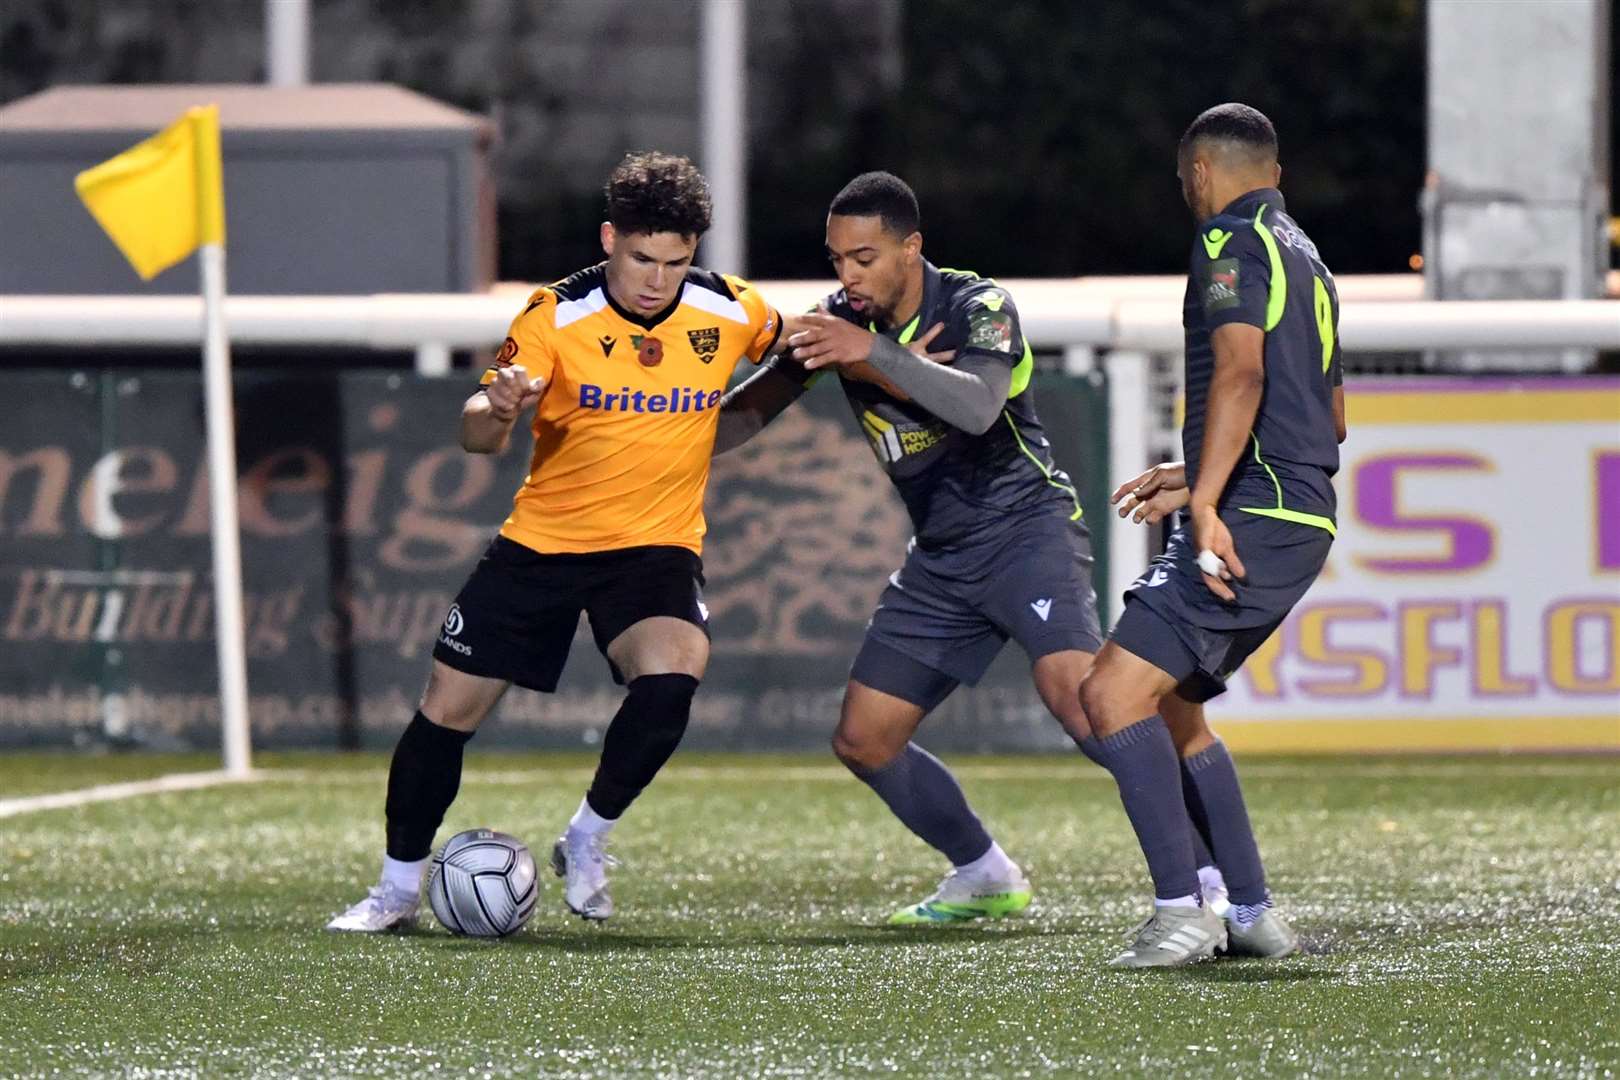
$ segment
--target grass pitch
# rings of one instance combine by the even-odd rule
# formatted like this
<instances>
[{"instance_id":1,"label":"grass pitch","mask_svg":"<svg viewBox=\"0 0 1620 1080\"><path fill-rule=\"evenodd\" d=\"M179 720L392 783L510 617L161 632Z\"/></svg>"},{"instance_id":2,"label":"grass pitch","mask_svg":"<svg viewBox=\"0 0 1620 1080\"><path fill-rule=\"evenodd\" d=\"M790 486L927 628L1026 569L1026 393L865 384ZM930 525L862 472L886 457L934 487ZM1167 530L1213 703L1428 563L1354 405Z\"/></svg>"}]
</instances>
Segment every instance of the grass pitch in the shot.
<instances>
[{"instance_id":1,"label":"grass pitch","mask_svg":"<svg viewBox=\"0 0 1620 1080\"><path fill-rule=\"evenodd\" d=\"M680 755L616 832L615 919L600 927L569 917L548 874L537 915L518 937L494 944L453 938L439 929L382 938L324 935L323 921L360 896L377 872L384 757L264 755L269 781L24 815L0 821L0 1074L511 1075L988 1075L1608 1077L1620 1069L1620 762L1613 759L1249 759L1240 763L1277 897L1308 943L1307 955L1280 962L1224 960L1170 973L1111 973L1102 966L1146 909L1146 874L1110 781L1078 757L953 759L976 807L1036 884L1032 915L984 927L894 932L877 926L893 907L928 893L944 866L830 759ZM487 825L525 837L541 860L589 781L586 757L475 754L444 832ZM0 797L215 765L212 759L10 756L0 761Z\"/></svg>"}]
</instances>

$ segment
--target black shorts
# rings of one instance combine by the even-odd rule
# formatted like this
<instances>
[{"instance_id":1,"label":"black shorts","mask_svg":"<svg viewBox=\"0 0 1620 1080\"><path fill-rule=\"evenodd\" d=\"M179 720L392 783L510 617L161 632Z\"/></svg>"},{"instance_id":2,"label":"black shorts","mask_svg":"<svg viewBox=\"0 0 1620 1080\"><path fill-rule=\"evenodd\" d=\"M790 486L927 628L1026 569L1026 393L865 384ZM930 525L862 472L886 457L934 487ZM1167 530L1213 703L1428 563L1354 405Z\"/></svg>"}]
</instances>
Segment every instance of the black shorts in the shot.
<instances>
[{"instance_id":1,"label":"black shorts","mask_svg":"<svg viewBox=\"0 0 1620 1080\"><path fill-rule=\"evenodd\" d=\"M555 691L582 611L587 614L597 647L605 657L608 645L630 626L648 617L669 616L690 622L707 632L707 612L702 600L703 573L700 557L688 549L670 546L648 546L581 554L541 554L499 535L487 549L451 607L434 648L434 658L461 672L509 681L532 690ZM622 673L610 662L614 679L623 684Z\"/></svg>"},{"instance_id":2,"label":"black shorts","mask_svg":"<svg viewBox=\"0 0 1620 1080\"><path fill-rule=\"evenodd\" d=\"M1178 679L1177 695L1191 702L1205 702L1223 693L1229 676L1274 632L1320 574L1334 537L1319 527L1233 511L1222 514L1247 573L1246 580L1229 582L1237 598L1233 604L1219 599L1203 582L1190 536L1185 526L1173 532L1165 550L1126 591L1124 611L1110 636L1118 645Z\"/></svg>"},{"instance_id":3,"label":"black shorts","mask_svg":"<svg viewBox=\"0 0 1620 1080\"><path fill-rule=\"evenodd\" d=\"M996 541L966 550L930 553L914 546L881 596L850 678L930 711L960 683L976 685L1009 638L1018 642L1032 662L1057 651L1074 650L1096 653L1102 640L1092 579L1093 560L1088 532L1083 524L1053 513L1016 519Z\"/></svg>"}]
</instances>

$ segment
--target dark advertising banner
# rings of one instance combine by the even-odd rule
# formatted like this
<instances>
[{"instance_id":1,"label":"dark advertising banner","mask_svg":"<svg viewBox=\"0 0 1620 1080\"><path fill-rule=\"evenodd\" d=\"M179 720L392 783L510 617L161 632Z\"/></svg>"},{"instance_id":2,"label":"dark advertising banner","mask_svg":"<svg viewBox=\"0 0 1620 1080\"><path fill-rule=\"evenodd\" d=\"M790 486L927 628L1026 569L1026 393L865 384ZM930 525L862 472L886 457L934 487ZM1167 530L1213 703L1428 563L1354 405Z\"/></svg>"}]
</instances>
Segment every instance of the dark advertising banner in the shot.
<instances>
[{"instance_id":1,"label":"dark advertising banner","mask_svg":"<svg viewBox=\"0 0 1620 1080\"><path fill-rule=\"evenodd\" d=\"M238 460L252 725L256 746L387 746L416 706L439 628L457 588L506 514L527 462L526 438L500 458L466 454L455 441L465 383L369 373L324 376L248 374L237 378ZM187 373L5 373L0 384L0 745L215 746L219 738L207 476L200 379ZM830 736L847 672L876 597L904 554L909 522L835 387L820 387L743 449L716 460L710 485L705 559L715 655L695 706L690 745L736 749L818 747ZM510 691L479 742L534 746L588 746L598 739L621 697L582 624L558 694ZM1013 645L979 688L953 694L924 729L932 745L978 749L1016 749L1064 745L1029 685L1026 660ZM1039 407L1058 461L1078 480L1088 516L1103 513L1104 392L1088 381L1052 376L1037 381Z\"/></svg>"}]
</instances>

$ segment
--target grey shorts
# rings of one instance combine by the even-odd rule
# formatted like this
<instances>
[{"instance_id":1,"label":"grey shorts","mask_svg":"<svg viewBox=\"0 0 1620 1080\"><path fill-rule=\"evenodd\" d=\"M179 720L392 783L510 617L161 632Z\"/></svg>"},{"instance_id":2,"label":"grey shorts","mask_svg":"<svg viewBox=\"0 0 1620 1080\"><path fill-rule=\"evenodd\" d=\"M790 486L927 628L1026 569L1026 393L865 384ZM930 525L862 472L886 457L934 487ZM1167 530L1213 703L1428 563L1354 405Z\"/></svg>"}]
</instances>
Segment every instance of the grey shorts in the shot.
<instances>
[{"instance_id":1,"label":"grey shorts","mask_svg":"<svg viewBox=\"0 0 1620 1080\"><path fill-rule=\"evenodd\" d=\"M1032 662L1057 651L1076 650L1096 653L1102 640L1092 579L1093 562L1089 534L1084 524L1052 513L1017 520L993 542L950 552L929 552L914 546L882 594L850 676L856 681L930 710L959 684L976 685L1009 638L1019 643Z\"/></svg>"},{"instance_id":2,"label":"grey shorts","mask_svg":"<svg viewBox=\"0 0 1620 1080\"><path fill-rule=\"evenodd\" d=\"M1237 602L1228 603L1215 596L1203 582L1190 536L1184 526L1172 534L1165 550L1125 592L1125 608L1110 636L1119 646L1149 662L1178 680L1177 694L1192 703L1210 700L1226 690L1226 681L1277 628L1319 575L1334 537L1314 526L1232 511L1222 514L1247 573L1246 580L1231 583Z\"/></svg>"}]
</instances>

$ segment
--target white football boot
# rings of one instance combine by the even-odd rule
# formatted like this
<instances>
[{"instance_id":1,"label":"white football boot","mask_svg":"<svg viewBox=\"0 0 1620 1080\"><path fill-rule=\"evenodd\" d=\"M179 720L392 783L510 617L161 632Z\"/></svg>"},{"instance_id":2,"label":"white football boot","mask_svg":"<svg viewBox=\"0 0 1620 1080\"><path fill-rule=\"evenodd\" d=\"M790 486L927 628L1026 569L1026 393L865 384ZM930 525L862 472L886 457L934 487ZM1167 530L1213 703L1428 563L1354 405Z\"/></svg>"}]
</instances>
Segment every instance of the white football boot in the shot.
<instances>
[{"instance_id":1,"label":"white football boot","mask_svg":"<svg viewBox=\"0 0 1620 1080\"><path fill-rule=\"evenodd\" d=\"M1226 947L1228 938L1226 922L1205 907L1155 907L1154 914L1135 929L1130 947L1109 962L1110 968L1149 968L1182 966L1212 957L1218 950Z\"/></svg>"},{"instance_id":2,"label":"white football boot","mask_svg":"<svg viewBox=\"0 0 1620 1080\"><path fill-rule=\"evenodd\" d=\"M369 890L367 897L332 919L325 927L326 931L347 932L380 933L414 928L420 903L420 893L409 893L388 882L380 882Z\"/></svg>"},{"instance_id":3,"label":"white football boot","mask_svg":"<svg viewBox=\"0 0 1620 1080\"><path fill-rule=\"evenodd\" d=\"M601 835L570 830L554 844L551 857L551 866L556 875L565 879L564 899L569 910L587 920L602 921L613 915L613 902L607 890L607 867L617 862L603 852Z\"/></svg>"},{"instance_id":4,"label":"white football boot","mask_svg":"<svg viewBox=\"0 0 1620 1080\"><path fill-rule=\"evenodd\" d=\"M1287 957L1299 951L1300 947L1298 936L1287 922L1269 907L1252 923L1243 925L1230 915L1227 919L1229 938L1229 955L1273 959Z\"/></svg>"}]
</instances>

